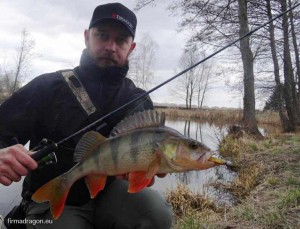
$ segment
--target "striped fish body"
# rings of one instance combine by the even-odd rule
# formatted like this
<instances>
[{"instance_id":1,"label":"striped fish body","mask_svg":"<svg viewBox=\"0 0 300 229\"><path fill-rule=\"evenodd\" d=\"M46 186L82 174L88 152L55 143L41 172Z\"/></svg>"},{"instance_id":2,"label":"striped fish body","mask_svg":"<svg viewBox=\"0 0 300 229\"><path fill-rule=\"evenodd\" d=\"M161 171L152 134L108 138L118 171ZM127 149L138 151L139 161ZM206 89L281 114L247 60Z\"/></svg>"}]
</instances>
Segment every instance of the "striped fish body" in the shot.
<instances>
[{"instance_id":1,"label":"striped fish body","mask_svg":"<svg viewBox=\"0 0 300 229\"><path fill-rule=\"evenodd\" d=\"M118 175L136 171L147 171L151 162L161 155L157 151L159 148L168 132L163 130L159 131L156 129L147 128L142 130L138 130L108 139L98 146L94 148L90 155L74 167L72 172L68 175L81 178L86 175L95 173L100 174L104 174L110 176ZM90 132L86 134L85 138L92 138L96 139L99 134L95 132ZM85 146L86 142L84 139L83 146L77 145L83 153L85 150L91 146Z\"/></svg>"},{"instance_id":2,"label":"striped fish body","mask_svg":"<svg viewBox=\"0 0 300 229\"><path fill-rule=\"evenodd\" d=\"M42 202L49 201L52 214L55 220L58 218L62 211L69 191L74 182L80 178L85 177L85 182L93 199L105 186L107 176L112 176L125 174L129 173L129 185L128 192L134 193L140 191L148 185L156 174L205 169L225 163L212 157L209 149L201 143L182 135L178 132L171 128L164 126L164 115L160 115L154 111L146 111L137 113L132 116L127 118L117 125L108 139L96 132L92 131L86 133L79 142L74 153L74 161L78 162L72 169L42 186L33 194L32 199L37 202Z\"/></svg>"}]
</instances>

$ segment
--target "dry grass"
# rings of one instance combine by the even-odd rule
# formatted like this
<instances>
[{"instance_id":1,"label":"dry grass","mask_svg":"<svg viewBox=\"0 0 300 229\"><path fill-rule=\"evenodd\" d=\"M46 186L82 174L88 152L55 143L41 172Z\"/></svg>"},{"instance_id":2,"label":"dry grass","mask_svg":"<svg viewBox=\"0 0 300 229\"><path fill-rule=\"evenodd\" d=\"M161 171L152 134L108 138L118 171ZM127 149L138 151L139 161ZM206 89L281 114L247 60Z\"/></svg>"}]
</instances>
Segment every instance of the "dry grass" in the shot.
<instances>
[{"instance_id":1,"label":"dry grass","mask_svg":"<svg viewBox=\"0 0 300 229\"><path fill-rule=\"evenodd\" d=\"M204 121L217 123L241 123L243 115L243 110L237 109L189 109L167 108L156 108L157 111L161 112L165 112L169 119L175 119L179 118L190 119L196 119L200 121ZM278 112L270 111L263 112L261 111L257 111L256 116L257 121L259 125L266 124L272 124L280 127L280 120Z\"/></svg>"},{"instance_id":2,"label":"dry grass","mask_svg":"<svg viewBox=\"0 0 300 229\"><path fill-rule=\"evenodd\" d=\"M276 228L300 228L300 134L284 134L270 137L260 141L251 138L250 136L244 135L238 138L228 137L222 142L221 147L223 156L235 162L238 175L234 181L230 184L214 184L215 187L229 191L238 199L238 204L226 210L213 207L196 208L185 213L181 211L181 215L177 220L173 228ZM176 207L180 206L181 197L172 197L178 201ZM186 202L183 209L187 209L188 202ZM181 195L180 191L177 195Z\"/></svg>"},{"instance_id":3,"label":"dry grass","mask_svg":"<svg viewBox=\"0 0 300 229\"><path fill-rule=\"evenodd\" d=\"M172 205L174 214L176 219L174 223L174 228L201 228L205 227L209 225L213 222L220 221L220 216L224 209L216 206L213 201L206 197L200 194L195 193L190 190L184 185L178 184L175 190L172 190L166 193L166 200Z\"/></svg>"},{"instance_id":4,"label":"dry grass","mask_svg":"<svg viewBox=\"0 0 300 229\"><path fill-rule=\"evenodd\" d=\"M179 183L175 189L167 192L166 197L167 202L171 204L173 208L173 212L174 212L176 216L180 217L184 215L190 215L195 212L198 211L203 211L207 209L217 210L215 209L217 209L213 202L207 198L199 194L195 193L190 190L185 186L180 184Z\"/></svg>"},{"instance_id":5,"label":"dry grass","mask_svg":"<svg viewBox=\"0 0 300 229\"><path fill-rule=\"evenodd\" d=\"M202 121L213 122L217 124L220 123L239 123L242 119L242 110L216 110L212 109L208 110L196 109L182 109L168 108L164 109L158 108L160 109L155 109L160 112L165 112L165 113L168 117L168 119L172 119L183 118L186 120L189 119L196 119Z\"/></svg>"}]
</instances>

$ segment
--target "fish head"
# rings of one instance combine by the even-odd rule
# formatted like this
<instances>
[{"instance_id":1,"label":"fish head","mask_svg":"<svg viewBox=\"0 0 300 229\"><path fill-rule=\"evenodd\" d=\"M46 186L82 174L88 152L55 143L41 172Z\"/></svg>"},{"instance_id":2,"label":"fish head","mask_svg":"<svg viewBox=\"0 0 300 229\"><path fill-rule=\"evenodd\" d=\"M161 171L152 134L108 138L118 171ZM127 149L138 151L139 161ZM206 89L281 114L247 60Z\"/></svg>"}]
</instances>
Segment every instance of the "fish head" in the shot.
<instances>
[{"instance_id":1,"label":"fish head","mask_svg":"<svg viewBox=\"0 0 300 229\"><path fill-rule=\"evenodd\" d=\"M226 161L213 156L214 152L213 152L206 146L202 143L193 139L180 136L182 137L176 137L168 140L167 146L164 153L168 163L170 167L179 172L181 171L198 170L208 169L209 168L220 165L225 165Z\"/></svg>"}]
</instances>

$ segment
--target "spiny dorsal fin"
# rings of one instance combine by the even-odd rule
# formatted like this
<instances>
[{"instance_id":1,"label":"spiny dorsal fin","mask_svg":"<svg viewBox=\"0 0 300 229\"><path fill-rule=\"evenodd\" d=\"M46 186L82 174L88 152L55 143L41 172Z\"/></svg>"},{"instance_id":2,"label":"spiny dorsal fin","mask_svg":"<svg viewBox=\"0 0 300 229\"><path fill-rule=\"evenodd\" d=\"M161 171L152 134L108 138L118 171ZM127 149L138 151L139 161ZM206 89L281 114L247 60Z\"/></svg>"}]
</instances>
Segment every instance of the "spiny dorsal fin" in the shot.
<instances>
[{"instance_id":1,"label":"spiny dorsal fin","mask_svg":"<svg viewBox=\"0 0 300 229\"><path fill-rule=\"evenodd\" d=\"M118 124L116 126L112 131L110 135L111 136L116 136L120 134L124 133L137 129L153 127L160 127L164 126L165 122L165 115L164 113L160 114L156 111L154 110L146 110L148 111L139 112L135 113L132 115L128 117L123 120Z\"/></svg>"},{"instance_id":2,"label":"spiny dorsal fin","mask_svg":"<svg viewBox=\"0 0 300 229\"><path fill-rule=\"evenodd\" d=\"M106 141L106 138L97 132L93 131L88 131L90 132L85 133L78 143L75 150L73 158L74 162L78 162L80 161L91 153L97 147L105 141Z\"/></svg>"}]
</instances>

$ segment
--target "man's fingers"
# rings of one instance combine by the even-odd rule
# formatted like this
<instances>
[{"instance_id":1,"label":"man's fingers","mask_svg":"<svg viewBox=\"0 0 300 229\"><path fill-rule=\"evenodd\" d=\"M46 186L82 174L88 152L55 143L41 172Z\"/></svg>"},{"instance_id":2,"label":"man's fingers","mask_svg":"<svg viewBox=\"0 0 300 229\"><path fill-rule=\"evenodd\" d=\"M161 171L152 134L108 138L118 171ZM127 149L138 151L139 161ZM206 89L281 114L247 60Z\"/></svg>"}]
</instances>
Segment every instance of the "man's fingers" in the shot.
<instances>
[{"instance_id":1,"label":"man's fingers","mask_svg":"<svg viewBox=\"0 0 300 229\"><path fill-rule=\"evenodd\" d=\"M15 170L9 169L8 168L8 172L7 177L11 180L17 182L21 180L21 176L14 171Z\"/></svg>"},{"instance_id":2,"label":"man's fingers","mask_svg":"<svg viewBox=\"0 0 300 229\"><path fill-rule=\"evenodd\" d=\"M5 148L0 150L0 183L4 185L10 185L13 181L17 182L21 180L21 177L27 175L29 170L34 170L37 166L37 164L28 154L29 151L24 148L23 146L18 144L10 147Z\"/></svg>"},{"instance_id":3,"label":"man's fingers","mask_svg":"<svg viewBox=\"0 0 300 229\"><path fill-rule=\"evenodd\" d=\"M123 174L119 175L114 176L118 179L124 180L128 180L129 176L129 174Z\"/></svg>"},{"instance_id":4,"label":"man's fingers","mask_svg":"<svg viewBox=\"0 0 300 229\"><path fill-rule=\"evenodd\" d=\"M168 174L157 174L157 177L162 178L163 178Z\"/></svg>"},{"instance_id":5,"label":"man's fingers","mask_svg":"<svg viewBox=\"0 0 300 229\"><path fill-rule=\"evenodd\" d=\"M26 150L22 145L19 144L15 146L19 152L16 152L15 156L18 161L27 168L31 170L32 170L36 169L38 165L36 161L33 159L32 159L30 155L32 154L31 152Z\"/></svg>"},{"instance_id":6,"label":"man's fingers","mask_svg":"<svg viewBox=\"0 0 300 229\"><path fill-rule=\"evenodd\" d=\"M2 184L6 186L9 186L12 182L12 180L8 179L6 176L0 175L0 184Z\"/></svg>"},{"instance_id":7,"label":"man's fingers","mask_svg":"<svg viewBox=\"0 0 300 229\"><path fill-rule=\"evenodd\" d=\"M16 162L12 164L12 170L16 171L17 174L21 176L26 176L28 173L28 169L21 164L17 159Z\"/></svg>"},{"instance_id":8,"label":"man's fingers","mask_svg":"<svg viewBox=\"0 0 300 229\"><path fill-rule=\"evenodd\" d=\"M9 165L3 165L2 167L1 165L0 176L5 177L8 179L8 180L17 182L21 180L21 176L14 171Z\"/></svg>"}]
</instances>

